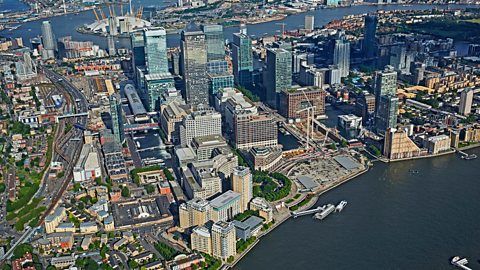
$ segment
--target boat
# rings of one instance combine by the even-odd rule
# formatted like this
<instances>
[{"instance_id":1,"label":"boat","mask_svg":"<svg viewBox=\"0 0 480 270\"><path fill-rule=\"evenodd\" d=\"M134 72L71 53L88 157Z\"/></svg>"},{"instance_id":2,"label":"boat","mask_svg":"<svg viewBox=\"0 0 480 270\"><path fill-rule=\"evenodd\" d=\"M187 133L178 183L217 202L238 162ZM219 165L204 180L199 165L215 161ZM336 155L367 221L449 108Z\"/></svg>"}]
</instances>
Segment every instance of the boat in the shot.
<instances>
[{"instance_id":1,"label":"boat","mask_svg":"<svg viewBox=\"0 0 480 270\"><path fill-rule=\"evenodd\" d=\"M324 208L325 209L320 212L315 214L313 218L319 220L323 220L325 218L334 211L335 211L335 206L331 204L329 204L324 207Z\"/></svg>"},{"instance_id":2,"label":"boat","mask_svg":"<svg viewBox=\"0 0 480 270\"><path fill-rule=\"evenodd\" d=\"M468 261L466 258L462 258L458 256L456 256L452 258L451 263L453 265L465 270L471 270L471 268L467 267Z\"/></svg>"},{"instance_id":3,"label":"boat","mask_svg":"<svg viewBox=\"0 0 480 270\"><path fill-rule=\"evenodd\" d=\"M470 160L478 158L477 157L477 155L475 154L471 154L469 155L464 155L460 158L467 160Z\"/></svg>"},{"instance_id":4,"label":"boat","mask_svg":"<svg viewBox=\"0 0 480 270\"><path fill-rule=\"evenodd\" d=\"M336 206L335 211L336 212L341 212L346 205L347 205L347 201L343 200Z\"/></svg>"}]
</instances>

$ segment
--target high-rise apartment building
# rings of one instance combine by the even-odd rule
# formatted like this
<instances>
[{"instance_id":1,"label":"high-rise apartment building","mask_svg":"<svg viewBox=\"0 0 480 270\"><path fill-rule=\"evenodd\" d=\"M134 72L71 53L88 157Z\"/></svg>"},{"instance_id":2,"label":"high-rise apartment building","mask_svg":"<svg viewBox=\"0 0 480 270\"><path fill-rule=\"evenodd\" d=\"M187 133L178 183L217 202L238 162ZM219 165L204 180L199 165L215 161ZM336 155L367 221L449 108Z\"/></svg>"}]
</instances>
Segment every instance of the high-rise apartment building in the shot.
<instances>
[{"instance_id":1,"label":"high-rise apartment building","mask_svg":"<svg viewBox=\"0 0 480 270\"><path fill-rule=\"evenodd\" d=\"M208 104L208 87L207 64L207 49L205 35L201 29L196 24L191 23L181 32L181 75L183 76L184 84L183 95L186 102L191 105Z\"/></svg>"},{"instance_id":2,"label":"high-rise apartment building","mask_svg":"<svg viewBox=\"0 0 480 270\"><path fill-rule=\"evenodd\" d=\"M380 97L386 95L395 96L397 89L397 73L392 66L386 66L384 70L376 73L375 78L375 83L374 87L376 103L376 107L377 109L380 102Z\"/></svg>"},{"instance_id":3,"label":"high-rise apartment building","mask_svg":"<svg viewBox=\"0 0 480 270\"><path fill-rule=\"evenodd\" d=\"M212 227L211 237L212 239L212 255L223 260L227 260L231 256L236 256L236 233L234 223L221 221L220 222L214 223Z\"/></svg>"},{"instance_id":4,"label":"high-rise apartment building","mask_svg":"<svg viewBox=\"0 0 480 270\"><path fill-rule=\"evenodd\" d=\"M339 34L339 37L335 40L333 58L333 64L337 66L340 71L340 76L343 78L348 77L350 70L350 45L349 41L345 38L344 34Z\"/></svg>"},{"instance_id":5,"label":"high-rise apartment building","mask_svg":"<svg viewBox=\"0 0 480 270\"><path fill-rule=\"evenodd\" d=\"M146 64L147 70L149 74L160 73L165 73L169 72L168 67L167 49L166 36L166 30L163 28L157 27L159 28L150 28L144 30L144 45Z\"/></svg>"},{"instance_id":6,"label":"high-rise apartment building","mask_svg":"<svg viewBox=\"0 0 480 270\"><path fill-rule=\"evenodd\" d=\"M194 250L208 254L212 254L212 241L211 234L208 228L202 226L198 226L200 227L197 227L192 230L191 239L191 246L192 250Z\"/></svg>"},{"instance_id":7,"label":"high-rise apartment building","mask_svg":"<svg viewBox=\"0 0 480 270\"><path fill-rule=\"evenodd\" d=\"M195 198L185 203L182 203L179 207L179 219L181 228L186 229L191 227L204 225L206 223L210 220L210 203L207 201L200 198Z\"/></svg>"},{"instance_id":8,"label":"high-rise apartment building","mask_svg":"<svg viewBox=\"0 0 480 270\"><path fill-rule=\"evenodd\" d=\"M248 86L252 84L253 80L252 79L253 65L252 44L251 39L244 33L234 33L233 36L232 49L233 71L234 78L236 84L243 86Z\"/></svg>"},{"instance_id":9,"label":"high-rise apartment building","mask_svg":"<svg viewBox=\"0 0 480 270\"><path fill-rule=\"evenodd\" d=\"M463 115L468 115L471 113L471 109L474 95L474 90L470 88L467 88L462 91L460 96L459 113Z\"/></svg>"},{"instance_id":10,"label":"high-rise apartment building","mask_svg":"<svg viewBox=\"0 0 480 270\"><path fill-rule=\"evenodd\" d=\"M376 114L375 122L377 133L383 134L390 128L395 128L397 124L397 120L399 105L399 101L398 97L394 96L386 95L382 95L380 99Z\"/></svg>"},{"instance_id":11,"label":"high-rise apartment building","mask_svg":"<svg viewBox=\"0 0 480 270\"><path fill-rule=\"evenodd\" d=\"M41 28L42 36L42 43L43 47L42 56L45 59L50 59L55 58L55 52L56 46L54 34L52 28L50 21L43 21L42 24Z\"/></svg>"},{"instance_id":12,"label":"high-rise apartment building","mask_svg":"<svg viewBox=\"0 0 480 270\"><path fill-rule=\"evenodd\" d=\"M240 211L243 212L247 210L250 201L253 197L253 180L252 175L249 168L240 166L234 169L232 176L232 190L241 194L240 203Z\"/></svg>"},{"instance_id":13,"label":"high-rise apartment building","mask_svg":"<svg viewBox=\"0 0 480 270\"><path fill-rule=\"evenodd\" d=\"M292 55L290 51L282 48L268 48L267 51L266 70L264 73L264 80L263 80L266 91L266 102L274 108L277 108L278 96L279 93L284 90L288 90L292 85Z\"/></svg>"}]
</instances>

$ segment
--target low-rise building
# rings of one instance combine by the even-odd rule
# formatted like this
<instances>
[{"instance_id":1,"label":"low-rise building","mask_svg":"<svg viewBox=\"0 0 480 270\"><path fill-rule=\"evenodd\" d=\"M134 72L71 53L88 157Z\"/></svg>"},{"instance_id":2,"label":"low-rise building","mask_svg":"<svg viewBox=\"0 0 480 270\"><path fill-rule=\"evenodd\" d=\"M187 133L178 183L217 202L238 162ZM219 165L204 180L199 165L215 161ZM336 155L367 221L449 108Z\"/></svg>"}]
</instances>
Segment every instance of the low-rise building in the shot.
<instances>
[{"instance_id":1,"label":"low-rise building","mask_svg":"<svg viewBox=\"0 0 480 270\"><path fill-rule=\"evenodd\" d=\"M250 205L250 210L257 211L258 209L259 213L260 217L261 217L268 223L272 221L273 219L273 210L266 200L264 198L260 197L256 197L251 200Z\"/></svg>"}]
</instances>

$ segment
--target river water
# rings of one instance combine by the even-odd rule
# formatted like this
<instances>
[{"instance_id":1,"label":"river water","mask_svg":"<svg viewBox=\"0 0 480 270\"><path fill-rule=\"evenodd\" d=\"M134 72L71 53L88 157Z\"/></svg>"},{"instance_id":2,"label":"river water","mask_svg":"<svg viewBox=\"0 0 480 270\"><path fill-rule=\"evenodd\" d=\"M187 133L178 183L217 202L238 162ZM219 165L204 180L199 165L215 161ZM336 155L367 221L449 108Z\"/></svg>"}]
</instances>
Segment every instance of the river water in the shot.
<instances>
[{"instance_id":1,"label":"river water","mask_svg":"<svg viewBox=\"0 0 480 270\"><path fill-rule=\"evenodd\" d=\"M8 12L12 12L23 11L28 10L29 6L25 4L18 0L0 0L0 13Z\"/></svg>"},{"instance_id":2,"label":"river water","mask_svg":"<svg viewBox=\"0 0 480 270\"><path fill-rule=\"evenodd\" d=\"M466 256L470 261L470 266L474 269L479 269L480 249L480 201L478 196L480 192L480 159L466 161L453 154L436 158L399 162L390 164L376 163L370 171L321 196L318 204L335 203L345 199L348 204L341 214L333 214L323 221L315 221L309 216L289 220L263 238L260 242L234 269L238 270L263 269L289 270L297 269L455 269L449 263L450 258L455 255ZM408 170L419 170L417 175ZM473 150L472 153L480 154L480 150Z\"/></svg>"},{"instance_id":3,"label":"river water","mask_svg":"<svg viewBox=\"0 0 480 270\"><path fill-rule=\"evenodd\" d=\"M281 21L286 24L285 29L288 30L301 28L304 23L304 19L305 15L314 15L315 19L315 25L320 27L335 19L339 19L346 15L353 14L362 14L372 12L379 10L392 10L396 9L403 10L422 10L436 8L447 8L447 5L414 5L410 6L392 5L385 5L381 6L356 6L340 8L324 9L311 11L304 13L292 15ZM65 15L49 18L52 24L55 37L72 36L74 40L86 41L90 40L104 48L107 46L106 38L87 34L80 34L74 30L83 25L94 21L95 17L92 11L87 11L76 15ZM23 37L25 44L33 37L39 36L42 33L40 28L42 20L25 23L17 29L12 31L5 30L0 32L0 36L4 36ZM258 36L278 34L282 27L274 21L246 26L250 35ZM148 0L133 0L134 8L139 6L141 1L145 6L156 5L160 7L171 3L162 1ZM169 34L167 40L168 47L174 47L179 45L179 34ZM232 34L238 32L238 27L229 27L224 29L225 39L232 39ZM118 40L117 48L129 47L129 39L122 38ZM450 8L455 8L474 7L474 5L450 5ZM17 1L15 0L3 0L6 1Z\"/></svg>"}]
</instances>

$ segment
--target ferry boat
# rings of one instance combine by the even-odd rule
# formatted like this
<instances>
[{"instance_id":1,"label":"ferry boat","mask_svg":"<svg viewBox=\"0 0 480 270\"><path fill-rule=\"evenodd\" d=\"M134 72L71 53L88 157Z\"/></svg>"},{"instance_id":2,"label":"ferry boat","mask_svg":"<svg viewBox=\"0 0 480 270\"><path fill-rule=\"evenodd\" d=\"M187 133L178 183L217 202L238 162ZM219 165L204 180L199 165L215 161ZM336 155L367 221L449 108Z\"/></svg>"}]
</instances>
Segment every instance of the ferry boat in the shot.
<instances>
[{"instance_id":1,"label":"ferry boat","mask_svg":"<svg viewBox=\"0 0 480 270\"><path fill-rule=\"evenodd\" d=\"M334 211L335 211L335 206L331 204L328 204L325 209L321 212L315 214L313 218L319 220L323 220L325 218Z\"/></svg>"},{"instance_id":2,"label":"ferry boat","mask_svg":"<svg viewBox=\"0 0 480 270\"><path fill-rule=\"evenodd\" d=\"M469 264L468 263L468 260L465 258L461 258L458 256L456 256L452 258L451 263L453 265L465 270L473 270L465 265Z\"/></svg>"},{"instance_id":3,"label":"ferry boat","mask_svg":"<svg viewBox=\"0 0 480 270\"><path fill-rule=\"evenodd\" d=\"M347 201L343 200L336 206L335 211L336 212L341 212L346 205L347 205Z\"/></svg>"}]
</instances>

